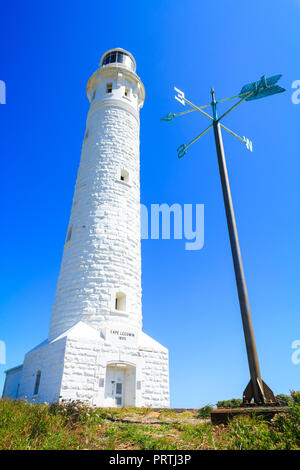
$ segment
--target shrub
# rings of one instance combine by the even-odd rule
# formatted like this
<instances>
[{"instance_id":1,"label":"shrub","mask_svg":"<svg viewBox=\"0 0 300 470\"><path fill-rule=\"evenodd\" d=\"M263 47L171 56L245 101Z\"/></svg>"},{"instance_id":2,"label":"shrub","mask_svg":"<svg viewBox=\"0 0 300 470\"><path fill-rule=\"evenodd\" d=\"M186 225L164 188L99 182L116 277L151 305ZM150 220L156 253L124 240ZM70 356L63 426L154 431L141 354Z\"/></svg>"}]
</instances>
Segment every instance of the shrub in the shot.
<instances>
[{"instance_id":1,"label":"shrub","mask_svg":"<svg viewBox=\"0 0 300 470\"><path fill-rule=\"evenodd\" d=\"M210 405L206 405L198 410L197 415L198 418L210 418L211 412L213 411L213 407Z\"/></svg>"},{"instance_id":2,"label":"shrub","mask_svg":"<svg viewBox=\"0 0 300 470\"><path fill-rule=\"evenodd\" d=\"M232 398L234 399L218 401L217 404L217 408L237 408L241 406L242 404L242 399L238 399Z\"/></svg>"},{"instance_id":3,"label":"shrub","mask_svg":"<svg viewBox=\"0 0 300 470\"><path fill-rule=\"evenodd\" d=\"M277 396L276 394L276 399L279 401L282 406L286 406L290 405L293 401L293 398L291 396L283 394L278 394Z\"/></svg>"},{"instance_id":4,"label":"shrub","mask_svg":"<svg viewBox=\"0 0 300 470\"><path fill-rule=\"evenodd\" d=\"M63 416L66 420L68 424L73 425L78 422L85 423L90 419L93 413L93 408L78 400L62 400L61 402L57 402L50 404L49 409L49 413L55 415L59 415Z\"/></svg>"}]
</instances>

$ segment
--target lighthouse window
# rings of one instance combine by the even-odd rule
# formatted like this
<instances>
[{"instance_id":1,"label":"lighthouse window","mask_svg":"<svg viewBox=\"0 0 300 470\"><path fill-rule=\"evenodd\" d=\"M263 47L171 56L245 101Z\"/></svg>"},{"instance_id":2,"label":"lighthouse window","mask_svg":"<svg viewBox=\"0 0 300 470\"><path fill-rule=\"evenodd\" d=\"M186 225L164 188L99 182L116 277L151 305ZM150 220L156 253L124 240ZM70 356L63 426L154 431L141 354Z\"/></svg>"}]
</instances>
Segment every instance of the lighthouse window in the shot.
<instances>
[{"instance_id":1,"label":"lighthouse window","mask_svg":"<svg viewBox=\"0 0 300 470\"><path fill-rule=\"evenodd\" d=\"M67 242L69 242L71 240L72 232L72 225L71 225L68 230L66 241Z\"/></svg>"},{"instance_id":2,"label":"lighthouse window","mask_svg":"<svg viewBox=\"0 0 300 470\"><path fill-rule=\"evenodd\" d=\"M129 180L129 174L127 170L123 169L122 168L120 176L120 180L124 182L128 182Z\"/></svg>"},{"instance_id":3,"label":"lighthouse window","mask_svg":"<svg viewBox=\"0 0 300 470\"><path fill-rule=\"evenodd\" d=\"M125 89L125 93L123 94L127 97L129 97L130 93L130 88L126 86Z\"/></svg>"},{"instance_id":4,"label":"lighthouse window","mask_svg":"<svg viewBox=\"0 0 300 470\"><path fill-rule=\"evenodd\" d=\"M125 311L126 309L126 296L124 293L120 292L119 291L116 295L115 302L115 310Z\"/></svg>"},{"instance_id":5,"label":"lighthouse window","mask_svg":"<svg viewBox=\"0 0 300 470\"><path fill-rule=\"evenodd\" d=\"M106 88L106 92L108 93L112 93L112 83L107 83Z\"/></svg>"},{"instance_id":6,"label":"lighthouse window","mask_svg":"<svg viewBox=\"0 0 300 470\"><path fill-rule=\"evenodd\" d=\"M135 67L133 62L131 58L126 52L120 51L115 51L107 54L104 58L102 62L102 66L109 65L107 64L113 63L117 63L115 62L121 63L128 67L130 67L134 72L135 68Z\"/></svg>"},{"instance_id":7,"label":"lighthouse window","mask_svg":"<svg viewBox=\"0 0 300 470\"><path fill-rule=\"evenodd\" d=\"M122 52L118 52L117 55L117 62L122 63L124 62L124 57L125 57L123 53Z\"/></svg>"},{"instance_id":8,"label":"lighthouse window","mask_svg":"<svg viewBox=\"0 0 300 470\"><path fill-rule=\"evenodd\" d=\"M34 395L37 395L39 390L40 381L41 375L41 371L39 370L36 375L36 378L34 390Z\"/></svg>"}]
</instances>

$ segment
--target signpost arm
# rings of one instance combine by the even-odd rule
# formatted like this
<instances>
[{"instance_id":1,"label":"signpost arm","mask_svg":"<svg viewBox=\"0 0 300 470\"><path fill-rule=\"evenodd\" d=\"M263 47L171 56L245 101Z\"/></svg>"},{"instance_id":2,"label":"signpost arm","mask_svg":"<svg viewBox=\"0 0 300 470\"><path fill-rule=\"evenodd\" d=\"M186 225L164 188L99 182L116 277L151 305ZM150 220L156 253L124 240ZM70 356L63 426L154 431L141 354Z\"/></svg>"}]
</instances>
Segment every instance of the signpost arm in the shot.
<instances>
[{"instance_id":1,"label":"signpost arm","mask_svg":"<svg viewBox=\"0 0 300 470\"><path fill-rule=\"evenodd\" d=\"M254 93L252 92L250 92L247 94L240 100L236 103L229 109L220 117L220 120L228 114L238 106L249 97Z\"/></svg>"}]
</instances>

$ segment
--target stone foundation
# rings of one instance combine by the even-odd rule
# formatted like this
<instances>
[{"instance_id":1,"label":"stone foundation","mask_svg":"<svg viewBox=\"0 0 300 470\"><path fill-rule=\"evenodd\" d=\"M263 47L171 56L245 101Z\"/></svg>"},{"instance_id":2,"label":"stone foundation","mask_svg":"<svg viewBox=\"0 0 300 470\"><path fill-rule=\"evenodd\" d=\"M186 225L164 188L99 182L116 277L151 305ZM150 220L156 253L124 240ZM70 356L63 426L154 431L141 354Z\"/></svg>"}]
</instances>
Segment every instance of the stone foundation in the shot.
<instances>
[{"instance_id":1,"label":"stone foundation","mask_svg":"<svg viewBox=\"0 0 300 470\"><path fill-rule=\"evenodd\" d=\"M107 372L110 368L118 370L124 368L124 375L127 379L123 382L125 397L121 406L153 407L165 408L169 406L169 381L168 350L162 346L144 333L140 331L135 343L119 346L117 340L109 342L99 335L99 331L90 327L82 321L56 339L42 343L26 355L18 384L13 375L8 374L6 387L12 398L18 386L18 398L41 403L45 402L49 403L66 399L79 400L95 406L104 407L117 406L111 393L110 385ZM37 373L41 373L38 393L34 395Z\"/></svg>"}]
</instances>

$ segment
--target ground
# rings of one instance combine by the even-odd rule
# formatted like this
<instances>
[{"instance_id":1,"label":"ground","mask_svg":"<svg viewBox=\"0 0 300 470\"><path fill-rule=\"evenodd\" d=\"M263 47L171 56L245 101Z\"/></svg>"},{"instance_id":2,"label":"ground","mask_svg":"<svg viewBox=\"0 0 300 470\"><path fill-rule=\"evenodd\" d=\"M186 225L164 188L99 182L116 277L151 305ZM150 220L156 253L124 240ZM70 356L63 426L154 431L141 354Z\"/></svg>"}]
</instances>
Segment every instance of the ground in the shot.
<instances>
[{"instance_id":1,"label":"ground","mask_svg":"<svg viewBox=\"0 0 300 470\"><path fill-rule=\"evenodd\" d=\"M16 401L1 399L0 404L0 449L65 449L130 450L145 449L168 450L237 449L300 449L300 404L292 403L290 415L279 415L270 422L252 417L241 417L230 422L227 426L221 425L213 426L208 419L197 418L198 410L188 410L181 412L174 410L156 410L144 408L98 409L89 408L79 403L71 403L48 405L31 404L21 401Z\"/></svg>"}]
</instances>

